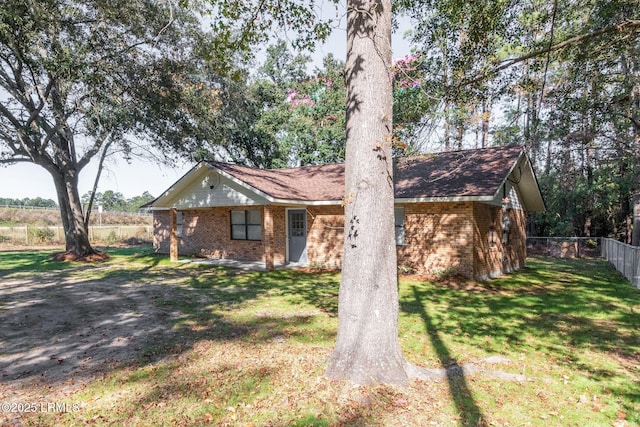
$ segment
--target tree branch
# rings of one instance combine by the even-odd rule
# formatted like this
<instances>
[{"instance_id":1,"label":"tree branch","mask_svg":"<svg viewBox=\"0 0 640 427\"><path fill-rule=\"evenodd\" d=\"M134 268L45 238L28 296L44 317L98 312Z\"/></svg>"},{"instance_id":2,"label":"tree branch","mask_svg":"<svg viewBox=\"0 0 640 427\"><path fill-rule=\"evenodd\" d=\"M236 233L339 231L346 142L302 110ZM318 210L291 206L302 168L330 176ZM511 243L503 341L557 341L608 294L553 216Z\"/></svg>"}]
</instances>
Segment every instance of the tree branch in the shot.
<instances>
[{"instance_id":1,"label":"tree branch","mask_svg":"<svg viewBox=\"0 0 640 427\"><path fill-rule=\"evenodd\" d=\"M548 54L555 51L561 50L575 44L581 43L605 34L616 32L622 32L628 30L636 30L640 29L640 20L628 20L620 24L609 26L597 31L572 37L556 44L551 45L544 49L537 50L521 56L502 61L486 72L482 74L463 81L462 85L470 85L485 80L489 74L494 74L529 59Z\"/></svg>"},{"instance_id":2,"label":"tree branch","mask_svg":"<svg viewBox=\"0 0 640 427\"><path fill-rule=\"evenodd\" d=\"M105 145L99 161L98 168L95 179L89 202L85 214L85 226L89 226L90 215L93 205L95 196L99 182L102 171L104 166L104 162L107 156L109 147L113 141L109 140Z\"/></svg>"}]
</instances>

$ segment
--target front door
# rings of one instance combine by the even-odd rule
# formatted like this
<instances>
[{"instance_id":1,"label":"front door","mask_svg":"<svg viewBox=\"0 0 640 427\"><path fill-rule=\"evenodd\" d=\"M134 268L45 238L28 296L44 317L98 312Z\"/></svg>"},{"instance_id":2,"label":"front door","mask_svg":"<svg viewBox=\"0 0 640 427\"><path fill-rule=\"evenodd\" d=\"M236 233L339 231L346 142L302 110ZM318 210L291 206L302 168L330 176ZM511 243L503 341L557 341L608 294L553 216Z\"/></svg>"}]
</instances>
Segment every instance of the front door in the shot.
<instances>
[{"instance_id":1,"label":"front door","mask_svg":"<svg viewBox=\"0 0 640 427\"><path fill-rule=\"evenodd\" d=\"M306 245L306 226L307 228L306 219L306 210L302 209L303 210L288 210L288 234L289 256L289 262L307 262Z\"/></svg>"}]
</instances>

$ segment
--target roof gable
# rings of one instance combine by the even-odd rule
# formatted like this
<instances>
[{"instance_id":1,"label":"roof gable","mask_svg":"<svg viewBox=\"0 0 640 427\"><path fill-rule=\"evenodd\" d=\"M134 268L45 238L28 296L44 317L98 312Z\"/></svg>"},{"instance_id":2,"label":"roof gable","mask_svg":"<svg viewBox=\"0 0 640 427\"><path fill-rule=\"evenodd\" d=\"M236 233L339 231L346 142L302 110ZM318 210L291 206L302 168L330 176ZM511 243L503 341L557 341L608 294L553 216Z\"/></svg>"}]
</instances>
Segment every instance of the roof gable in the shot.
<instances>
[{"instance_id":1,"label":"roof gable","mask_svg":"<svg viewBox=\"0 0 640 427\"><path fill-rule=\"evenodd\" d=\"M544 205L532 167L521 146L504 146L481 149L439 153L396 159L394 166L396 201L474 200L500 204L501 194L509 187L518 186L525 210L544 210ZM259 198L271 203L312 204L340 203L344 195L344 163L279 169L262 169L233 164L209 161L201 163L193 169L198 170L205 165L232 183L253 193ZM164 207L169 200L162 196L150 204L151 207ZM169 192L176 187L180 180L165 193ZM190 172L181 179L189 180ZM197 179L195 171L192 179Z\"/></svg>"}]
</instances>

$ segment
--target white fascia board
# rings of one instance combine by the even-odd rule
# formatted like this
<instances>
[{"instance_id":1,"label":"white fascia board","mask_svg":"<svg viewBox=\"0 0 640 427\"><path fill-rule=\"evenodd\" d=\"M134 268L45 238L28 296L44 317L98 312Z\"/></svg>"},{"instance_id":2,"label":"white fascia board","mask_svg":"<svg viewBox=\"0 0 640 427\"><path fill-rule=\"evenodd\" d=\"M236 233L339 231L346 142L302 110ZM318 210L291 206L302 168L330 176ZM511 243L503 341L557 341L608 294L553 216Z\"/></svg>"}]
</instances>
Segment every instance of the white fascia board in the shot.
<instances>
[{"instance_id":1,"label":"white fascia board","mask_svg":"<svg viewBox=\"0 0 640 427\"><path fill-rule=\"evenodd\" d=\"M154 200L153 204L164 201L172 197L172 193L173 194L180 189L185 187L191 181L193 176L201 170L204 166L204 162L200 160L200 162L187 172L172 185L155 200ZM152 206L148 209L155 210L164 210L169 208L155 207Z\"/></svg>"},{"instance_id":2,"label":"white fascia board","mask_svg":"<svg viewBox=\"0 0 640 427\"><path fill-rule=\"evenodd\" d=\"M544 211L544 201L542 197L536 175L532 165L528 158L525 151L523 149L518 159L514 164L497 189L494 197L497 198L502 199L500 193L517 167L523 167L527 170L521 171L520 178L526 177L529 181L529 187L535 187L531 190L536 192L538 197L533 198L539 198L541 202L541 206L529 206L527 203L528 198L522 194L521 184L524 185L525 181L510 185L519 193L521 203L527 212Z\"/></svg>"},{"instance_id":3,"label":"white fascia board","mask_svg":"<svg viewBox=\"0 0 640 427\"><path fill-rule=\"evenodd\" d=\"M322 206L341 205L343 200L332 200L314 201L296 200L278 199L274 199L273 205L300 206Z\"/></svg>"},{"instance_id":4,"label":"white fascia board","mask_svg":"<svg viewBox=\"0 0 640 427\"><path fill-rule=\"evenodd\" d=\"M520 164L524 156L524 151L522 148L518 158L514 163L497 188L495 193L494 194L493 198L498 198L502 201L502 198L500 194L500 191L502 191L504 186L513 172Z\"/></svg>"},{"instance_id":5,"label":"white fascia board","mask_svg":"<svg viewBox=\"0 0 640 427\"><path fill-rule=\"evenodd\" d=\"M446 202L490 202L494 200L494 196L453 196L449 197L434 197L412 198L395 198L395 203L423 203Z\"/></svg>"}]
</instances>

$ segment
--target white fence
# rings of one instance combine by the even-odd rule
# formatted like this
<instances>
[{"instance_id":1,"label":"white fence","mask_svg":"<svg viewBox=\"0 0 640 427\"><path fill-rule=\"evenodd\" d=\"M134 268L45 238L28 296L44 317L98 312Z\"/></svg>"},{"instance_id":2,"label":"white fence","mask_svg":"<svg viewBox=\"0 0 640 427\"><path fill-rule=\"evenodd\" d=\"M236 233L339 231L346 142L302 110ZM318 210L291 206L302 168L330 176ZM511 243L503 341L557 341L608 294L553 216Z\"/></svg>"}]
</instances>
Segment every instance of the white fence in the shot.
<instances>
[{"instance_id":1,"label":"white fence","mask_svg":"<svg viewBox=\"0 0 640 427\"><path fill-rule=\"evenodd\" d=\"M640 247L636 247L608 238L602 238L601 246L602 248L601 256L606 259L622 274L635 286L640 289Z\"/></svg>"},{"instance_id":2,"label":"white fence","mask_svg":"<svg viewBox=\"0 0 640 427\"><path fill-rule=\"evenodd\" d=\"M27 245L38 245L47 244L64 243L64 232L62 227L58 226L17 226L13 227L0 227L0 244ZM134 225L130 226L89 226L89 237L91 242L106 242L111 243L127 241L133 239L137 241L152 241L153 235L153 227L149 225Z\"/></svg>"}]
</instances>

